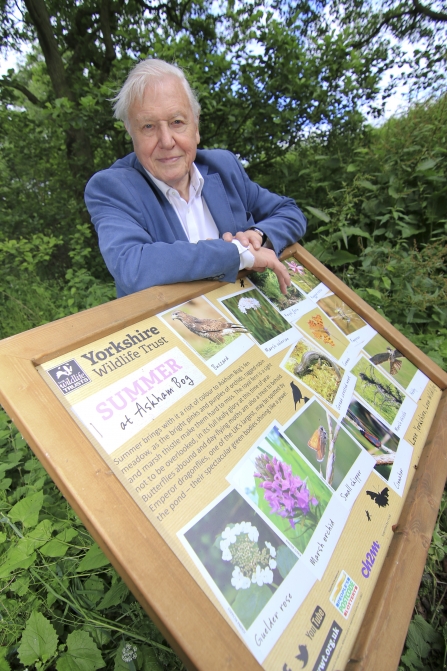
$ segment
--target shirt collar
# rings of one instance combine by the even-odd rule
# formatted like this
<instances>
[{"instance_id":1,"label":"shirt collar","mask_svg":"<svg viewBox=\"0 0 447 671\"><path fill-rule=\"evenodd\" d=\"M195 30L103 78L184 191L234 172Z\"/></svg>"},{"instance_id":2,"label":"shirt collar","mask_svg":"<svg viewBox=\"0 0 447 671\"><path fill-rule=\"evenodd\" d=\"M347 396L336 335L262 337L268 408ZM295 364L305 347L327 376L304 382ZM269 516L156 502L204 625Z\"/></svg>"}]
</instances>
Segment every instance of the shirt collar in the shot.
<instances>
[{"instance_id":1,"label":"shirt collar","mask_svg":"<svg viewBox=\"0 0 447 671\"><path fill-rule=\"evenodd\" d=\"M204 179L193 161L190 171L190 197L200 197L203 189ZM156 178L145 168L144 169L147 174L153 182L161 191L165 197L169 200L169 195L174 194L179 195L177 191L162 181Z\"/></svg>"}]
</instances>

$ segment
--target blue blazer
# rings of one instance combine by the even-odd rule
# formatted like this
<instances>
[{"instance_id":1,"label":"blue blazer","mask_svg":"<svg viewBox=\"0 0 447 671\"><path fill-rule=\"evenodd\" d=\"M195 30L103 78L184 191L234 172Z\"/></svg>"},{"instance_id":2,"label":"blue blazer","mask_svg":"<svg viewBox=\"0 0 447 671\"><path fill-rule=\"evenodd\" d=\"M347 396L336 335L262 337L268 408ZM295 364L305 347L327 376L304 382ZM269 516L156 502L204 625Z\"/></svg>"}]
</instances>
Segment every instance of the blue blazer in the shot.
<instances>
[{"instance_id":1,"label":"blue blazer","mask_svg":"<svg viewBox=\"0 0 447 671\"><path fill-rule=\"evenodd\" d=\"M100 249L109 270L115 280L119 297L153 286L203 279L216 279L222 281L235 282L239 267L239 254L236 246L221 239L200 241L195 244L189 242L175 211L163 194L151 181L135 154L131 153L108 168L95 174L88 183L85 192L85 201L98 235ZM250 180L237 159L231 152L223 150L198 150L195 163L204 179L203 196L221 235L226 232L236 233L257 225L268 236L277 255L286 247L301 238L305 231L306 219L293 200L273 194Z\"/></svg>"}]
</instances>

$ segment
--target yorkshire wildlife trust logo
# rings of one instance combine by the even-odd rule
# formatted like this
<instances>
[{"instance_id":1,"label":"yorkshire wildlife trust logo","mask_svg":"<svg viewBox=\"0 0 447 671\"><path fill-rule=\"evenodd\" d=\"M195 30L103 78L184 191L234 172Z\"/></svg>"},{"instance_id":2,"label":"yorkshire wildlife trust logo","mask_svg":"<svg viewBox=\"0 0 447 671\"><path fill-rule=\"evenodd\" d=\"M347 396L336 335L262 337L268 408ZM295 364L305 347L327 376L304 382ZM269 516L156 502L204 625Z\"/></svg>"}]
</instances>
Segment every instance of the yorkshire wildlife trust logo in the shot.
<instances>
[{"instance_id":1,"label":"yorkshire wildlife trust logo","mask_svg":"<svg viewBox=\"0 0 447 671\"><path fill-rule=\"evenodd\" d=\"M86 374L75 360L70 360L58 366L47 371L64 395L68 394L85 385L91 382L91 380Z\"/></svg>"},{"instance_id":2,"label":"yorkshire wildlife trust logo","mask_svg":"<svg viewBox=\"0 0 447 671\"><path fill-rule=\"evenodd\" d=\"M348 575L345 571L341 571L340 577L330 597L331 602L343 616L347 619L351 610L356 597L359 591L359 587Z\"/></svg>"}]
</instances>

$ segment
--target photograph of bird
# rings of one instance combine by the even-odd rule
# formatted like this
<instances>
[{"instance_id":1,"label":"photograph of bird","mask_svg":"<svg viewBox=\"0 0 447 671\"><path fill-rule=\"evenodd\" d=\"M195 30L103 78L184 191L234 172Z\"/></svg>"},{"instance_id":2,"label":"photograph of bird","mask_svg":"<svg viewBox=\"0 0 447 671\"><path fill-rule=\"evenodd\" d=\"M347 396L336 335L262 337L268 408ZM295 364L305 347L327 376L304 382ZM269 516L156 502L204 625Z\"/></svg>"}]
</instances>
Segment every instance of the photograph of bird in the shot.
<instances>
[{"instance_id":1,"label":"photograph of bird","mask_svg":"<svg viewBox=\"0 0 447 671\"><path fill-rule=\"evenodd\" d=\"M199 318L181 311L177 311L172 314L172 320L180 320L187 329L196 335L205 338L215 343L224 343L224 336L249 332L241 325L226 321L223 319Z\"/></svg>"},{"instance_id":2,"label":"photograph of bird","mask_svg":"<svg viewBox=\"0 0 447 671\"><path fill-rule=\"evenodd\" d=\"M390 365L390 375L396 375L399 371L403 363L397 359L405 357L399 350L387 347L387 352L379 353L375 355L370 358L370 362L374 364L374 365L378 365L389 361Z\"/></svg>"}]
</instances>

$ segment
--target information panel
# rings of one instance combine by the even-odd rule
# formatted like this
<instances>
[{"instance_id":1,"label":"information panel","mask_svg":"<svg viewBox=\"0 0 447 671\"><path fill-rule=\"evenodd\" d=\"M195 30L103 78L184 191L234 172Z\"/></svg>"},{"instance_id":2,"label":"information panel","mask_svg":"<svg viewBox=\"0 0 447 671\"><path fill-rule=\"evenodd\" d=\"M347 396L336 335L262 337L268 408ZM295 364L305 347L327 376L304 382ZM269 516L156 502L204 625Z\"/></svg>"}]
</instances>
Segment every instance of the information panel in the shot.
<instances>
[{"instance_id":1,"label":"information panel","mask_svg":"<svg viewBox=\"0 0 447 671\"><path fill-rule=\"evenodd\" d=\"M344 668L386 555L401 508L440 399L442 390L293 257L283 261L293 282L285 297L280 294L275 276L270 271L228 284L38 366L39 372L157 530L266 671L296 671L306 666L314 671Z\"/></svg>"}]
</instances>

